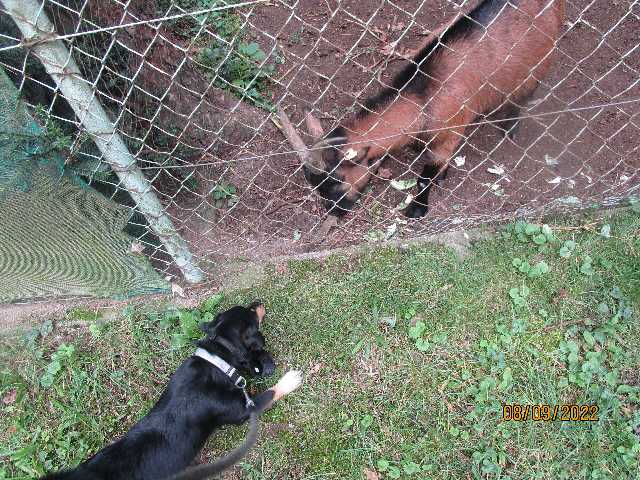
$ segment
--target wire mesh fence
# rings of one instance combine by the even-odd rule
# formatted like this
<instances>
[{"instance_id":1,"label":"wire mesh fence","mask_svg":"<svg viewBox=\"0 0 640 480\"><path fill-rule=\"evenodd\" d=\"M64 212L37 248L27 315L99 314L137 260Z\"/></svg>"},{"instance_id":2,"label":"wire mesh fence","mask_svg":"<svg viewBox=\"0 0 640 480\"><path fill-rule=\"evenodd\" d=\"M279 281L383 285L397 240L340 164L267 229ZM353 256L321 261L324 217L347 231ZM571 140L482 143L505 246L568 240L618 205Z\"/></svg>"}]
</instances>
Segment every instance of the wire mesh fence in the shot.
<instances>
[{"instance_id":1,"label":"wire mesh fence","mask_svg":"<svg viewBox=\"0 0 640 480\"><path fill-rule=\"evenodd\" d=\"M638 1L476 0L245 1L219 0L34 0L33 16L2 0L0 64L20 90L22 97L65 153L65 168L85 179L92 187L130 208L129 229L159 271L173 275L193 264L207 278L223 264L246 259L255 260L392 238L407 238L521 217L534 217L563 210L611 206L633 201L640 188L640 47L637 40L640 10ZM340 142L316 144L316 149L336 152L338 163L324 164L325 183L311 182L301 160L303 153L283 132L283 117L275 114L278 107L286 112L308 148L324 136L306 134L305 120L327 132L343 132ZM436 140L452 133L447 177L435 185L424 175L423 164L443 164ZM427 215L408 219L404 209L429 186ZM340 191L334 202L349 194L354 201L340 217L324 197L331 184ZM92 101L103 107L110 128L88 127ZM53 78L47 45L62 45L67 54ZM516 67L530 56L535 60L522 79L508 79L511 60ZM539 53L525 42L528 34L550 41L551 51ZM435 107L448 101L456 106L450 118L433 120ZM74 99L62 86L66 78L81 84L84 97ZM546 16L552 9L565 9L555 34ZM414 64L414 83L393 81ZM531 97L514 95L524 83L538 86ZM117 136L123 144L115 150L124 163L119 166L109 155ZM453 64L447 78L437 77L442 64ZM450 92L462 84L473 89L457 97ZM486 95L502 98L495 106L484 100ZM130 183L130 172L142 174L138 184ZM518 34L513 17L527 27ZM49 19L53 27L42 30L42 19ZM439 85L417 92L416 85ZM546 61L550 67L543 72L535 69ZM359 155L364 143L372 154ZM378 95L393 89L392 99ZM504 99L512 103L504 116ZM20 25L34 28L31 36Z\"/></svg>"}]
</instances>

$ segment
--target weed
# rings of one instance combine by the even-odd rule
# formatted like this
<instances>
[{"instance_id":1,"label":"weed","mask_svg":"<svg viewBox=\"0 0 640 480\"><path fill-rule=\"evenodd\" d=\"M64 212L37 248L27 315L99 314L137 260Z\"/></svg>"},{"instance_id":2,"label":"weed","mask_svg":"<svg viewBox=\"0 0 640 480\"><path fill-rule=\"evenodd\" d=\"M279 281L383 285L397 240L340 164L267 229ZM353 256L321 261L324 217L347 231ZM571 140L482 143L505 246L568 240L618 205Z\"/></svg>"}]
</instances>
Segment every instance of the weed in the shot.
<instances>
[{"instance_id":1,"label":"weed","mask_svg":"<svg viewBox=\"0 0 640 480\"><path fill-rule=\"evenodd\" d=\"M173 31L184 32L191 37L198 36L199 50L198 62L204 72L218 87L228 91L237 96L250 101L263 108L272 109L272 104L266 97L271 75L275 72L275 65L269 61L266 54L256 42L247 41L241 16L229 9L227 9L179 19L179 25L173 25ZM237 3L237 0L175 0L170 3L164 0L158 3L158 10L164 13L178 11L200 11L214 8L219 6ZM276 62L282 60L276 57Z\"/></svg>"},{"instance_id":2,"label":"weed","mask_svg":"<svg viewBox=\"0 0 640 480\"><path fill-rule=\"evenodd\" d=\"M229 208L233 207L239 200L236 194L237 190L235 186L229 183L227 183L221 180L216 184L211 193L214 200L214 204L216 208L223 208L226 206Z\"/></svg>"}]
</instances>

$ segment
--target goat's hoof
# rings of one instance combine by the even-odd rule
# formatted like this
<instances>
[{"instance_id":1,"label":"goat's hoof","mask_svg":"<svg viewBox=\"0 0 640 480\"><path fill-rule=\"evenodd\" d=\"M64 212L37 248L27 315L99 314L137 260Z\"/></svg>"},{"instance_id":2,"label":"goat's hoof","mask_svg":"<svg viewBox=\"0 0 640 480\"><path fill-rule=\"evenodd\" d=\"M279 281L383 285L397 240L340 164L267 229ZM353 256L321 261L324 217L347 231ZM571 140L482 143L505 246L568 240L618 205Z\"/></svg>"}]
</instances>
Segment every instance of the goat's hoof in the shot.
<instances>
[{"instance_id":1,"label":"goat's hoof","mask_svg":"<svg viewBox=\"0 0 640 480\"><path fill-rule=\"evenodd\" d=\"M404 211L405 216L409 218L420 218L426 215L428 208L427 206L414 203L411 203Z\"/></svg>"}]
</instances>

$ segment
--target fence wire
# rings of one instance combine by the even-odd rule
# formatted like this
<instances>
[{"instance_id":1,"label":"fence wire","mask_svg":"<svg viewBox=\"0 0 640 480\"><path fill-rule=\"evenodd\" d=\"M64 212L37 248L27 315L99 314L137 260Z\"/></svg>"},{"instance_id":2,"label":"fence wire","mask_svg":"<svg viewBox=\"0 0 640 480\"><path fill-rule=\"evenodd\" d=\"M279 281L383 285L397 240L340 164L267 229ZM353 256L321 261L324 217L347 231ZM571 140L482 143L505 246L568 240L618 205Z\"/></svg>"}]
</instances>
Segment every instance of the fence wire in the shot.
<instances>
[{"instance_id":1,"label":"fence wire","mask_svg":"<svg viewBox=\"0 0 640 480\"><path fill-rule=\"evenodd\" d=\"M67 168L84 177L95 189L131 208L130 227L158 270L175 276L177 267L106 160L32 50L39 44L61 39L80 68L81 78L99 100L178 231L204 273L214 276L222 264L263 259L392 238L407 238L523 217L534 217L569 210L620 205L637 195L640 188L640 45L637 40L640 10L639 1L567 0L564 22L553 49L551 70L541 78L534 96L513 119L520 122L514 137L505 136L499 120L481 115L465 126L462 143L450 160L448 177L432 188L427 215L420 219L409 219L401 213L408 197L420 193L413 179L420 174L430 144L422 141L419 148L388 151L352 212L338 218L328 214L314 187L305 180L299 154L283 134L275 109L284 108L310 148L314 140L305 133L304 121L309 110L320 120L326 132L351 121L370 97L392 84L393 77L429 39L440 38L458 18L467 16L483 0L360 0L356 1L108 0L43 0L40 11L55 24L55 32L24 40L5 8L0 15L0 66L8 73L39 120L63 139ZM423 137L448 128L417 128L367 140L380 145L393 136ZM519 9L530 0L490 1L503 9ZM500 23L503 10L492 21Z\"/></svg>"}]
</instances>

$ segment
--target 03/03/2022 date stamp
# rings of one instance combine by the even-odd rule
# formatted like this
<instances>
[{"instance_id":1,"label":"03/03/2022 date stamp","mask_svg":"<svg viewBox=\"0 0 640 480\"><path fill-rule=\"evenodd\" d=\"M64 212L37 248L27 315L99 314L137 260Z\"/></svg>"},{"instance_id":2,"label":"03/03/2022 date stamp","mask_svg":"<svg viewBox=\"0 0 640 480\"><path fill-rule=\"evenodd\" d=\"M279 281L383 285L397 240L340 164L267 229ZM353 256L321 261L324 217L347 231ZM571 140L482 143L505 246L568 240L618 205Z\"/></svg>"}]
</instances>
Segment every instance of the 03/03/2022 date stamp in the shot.
<instances>
[{"instance_id":1,"label":"03/03/2022 date stamp","mask_svg":"<svg viewBox=\"0 0 640 480\"><path fill-rule=\"evenodd\" d=\"M503 404L502 413L502 417L504 421L539 421L548 422L552 421L577 422L593 422L598 421L599 407L593 404Z\"/></svg>"}]
</instances>

